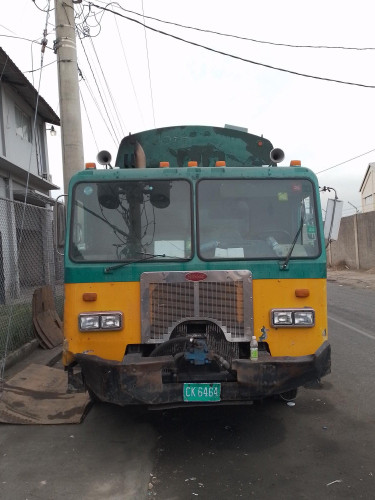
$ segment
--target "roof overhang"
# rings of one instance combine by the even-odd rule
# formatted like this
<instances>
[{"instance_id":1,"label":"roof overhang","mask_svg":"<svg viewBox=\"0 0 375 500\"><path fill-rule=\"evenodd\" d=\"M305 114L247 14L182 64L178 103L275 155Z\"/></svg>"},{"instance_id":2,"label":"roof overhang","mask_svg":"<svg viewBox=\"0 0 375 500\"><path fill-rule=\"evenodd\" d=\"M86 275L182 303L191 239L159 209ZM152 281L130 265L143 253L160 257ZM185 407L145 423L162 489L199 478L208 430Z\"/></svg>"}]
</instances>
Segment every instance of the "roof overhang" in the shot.
<instances>
[{"instance_id":1,"label":"roof overhang","mask_svg":"<svg viewBox=\"0 0 375 500\"><path fill-rule=\"evenodd\" d=\"M22 97L30 106L34 110L38 99L38 115L46 122L55 125L60 126L60 119L58 116L44 99L40 96L38 97L38 92L20 70L3 50L0 46L0 66L1 82L10 86L12 90Z\"/></svg>"},{"instance_id":2,"label":"roof overhang","mask_svg":"<svg viewBox=\"0 0 375 500\"><path fill-rule=\"evenodd\" d=\"M44 191L56 190L60 189L60 187L47 180L32 173L29 173L24 169L15 165L4 158L5 157L0 156L0 171L6 174L7 176L19 181L26 185L27 180L30 189L36 189Z\"/></svg>"}]
</instances>

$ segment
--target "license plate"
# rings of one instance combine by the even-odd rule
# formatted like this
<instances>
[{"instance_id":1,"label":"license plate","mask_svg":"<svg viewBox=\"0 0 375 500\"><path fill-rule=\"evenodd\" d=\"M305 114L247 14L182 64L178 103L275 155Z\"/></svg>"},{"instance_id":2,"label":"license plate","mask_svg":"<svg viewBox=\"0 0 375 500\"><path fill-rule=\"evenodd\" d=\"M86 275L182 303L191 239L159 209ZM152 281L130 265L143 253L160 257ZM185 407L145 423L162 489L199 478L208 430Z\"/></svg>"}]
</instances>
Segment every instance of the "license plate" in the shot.
<instances>
[{"instance_id":1,"label":"license plate","mask_svg":"<svg viewBox=\"0 0 375 500\"><path fill-rule=\"evenodd\" d=\"M183 397L184 401L189 402L213 402L220 401L221 387L221 383L184 383L183 390Z\"/></svg>"}]
</instances>

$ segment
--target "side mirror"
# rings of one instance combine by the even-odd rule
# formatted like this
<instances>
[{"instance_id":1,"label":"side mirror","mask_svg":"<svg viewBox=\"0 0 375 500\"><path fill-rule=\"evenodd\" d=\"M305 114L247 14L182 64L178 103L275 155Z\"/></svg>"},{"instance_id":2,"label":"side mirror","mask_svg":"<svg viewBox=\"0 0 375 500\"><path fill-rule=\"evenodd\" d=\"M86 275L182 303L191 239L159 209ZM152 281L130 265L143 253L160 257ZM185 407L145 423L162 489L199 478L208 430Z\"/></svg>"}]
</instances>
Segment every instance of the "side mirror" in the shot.
<instances>
[{"instance_id":1,"label":"side mirror","mask_svg":"<svg viewBox=\"0 0 375 500\"><path fill-rule=\"evenodd\" d=\"M55 239L55 243L57 250L62 250L65 244L66 228L66 207L64 203L59 202L59 199L68 195L60 195L55 202L53 213L54 217Z\"/></svg>"},{"instance_id":2,"label":"side mirror","mask_svg":"<svg viewBox=\"0 0 375 500\"><path fill-rule=\"evenodd\" d=\"M338 239L339 230L342 216L343 205L343 201L336 199L328 199L327 201L326 214L324 224L324 236L326 241L330 241Z\"/></svg>"}]
</instances>

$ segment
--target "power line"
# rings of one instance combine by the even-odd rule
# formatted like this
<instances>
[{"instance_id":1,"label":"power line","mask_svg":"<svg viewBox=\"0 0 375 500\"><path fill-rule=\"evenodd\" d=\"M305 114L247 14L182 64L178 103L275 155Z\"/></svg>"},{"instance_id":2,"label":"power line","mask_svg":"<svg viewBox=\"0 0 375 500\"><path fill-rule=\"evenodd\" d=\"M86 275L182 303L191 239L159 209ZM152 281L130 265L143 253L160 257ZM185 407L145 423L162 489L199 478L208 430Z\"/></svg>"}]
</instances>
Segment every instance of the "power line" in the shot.
<instances>
[{"instance_id":1,"label":"power line","mask_svg":"<svg viewBox=\"0 0 375 500\"><path fill-rule=\"evenodd\" d=\"M321 173L332 169L337 167L354 160L364 156L375 151L375 149L373 149L369 151L365 153L364 153L352 158L340 163L325 169L315 173L317 175Z\"/></svg>"},{"instance_id":2,"label":"power line","mask_svg":"<svg viewBox=\"0 0 375 500\"><path fill-rule=\"evenodd\" d=\"M149 54L147 36L146 27L147 27L144 22L143 24L144 28L145 41L147 58L148 68L149 83L150 89L150 93L152 109L153 120L154 128L156 127L155 118L154 104L152 86L151 74L150 65ZM144 20L144 11L143 0L142 1L142 6L143 18Z\"/></svg>"},{"instance_id":3,"label":"power line","mask_svg":"<svg viewBox=\"0 0 375 500\"><path fill-rule=\"evenodd\" d=\"M96 108L102 119L102 121L106 128L110 136L114 142L115 145L116 143L114 140L114 134L109 127L108 122L105 118L101 110L101 108L97 100L96 99L95 95L88 82L82 75L82 79L87 88L90 95L96 107ZM99 93L100 95L100 90Z\"/></svg>"},{"instance_id":4,"label":"power line","mask_svg":"<svg viewBox=\"0 0 375 500\"><path fill-rule=\"evenodd\" d=\"M100 69L103 80L104 80L105 86L109 95L112 106L118 121L119 126L121 135L124 136L125 134L122 128L122 124L118 114L117 107L114 101L113 96L108 84L106 76L103 71L101 63L96 51L92 38L90 38L91 45L95 55L98 64Z\"/></svg>"},{"instance_id":5,"label":"power line","mask_svg":"<svg viewBox=\"0 0 375 500\"><path fill-rule=\"evenodd\" d=\"M266 64L251 60L209 47L198 43L190 41L166 32L149 26L137 20L114 11L105 7L102 7L96 4L92 3L90 5L112 13L144 27L150 30L177 40L209 51L218 54L223 55L227 57L270 69L298 76L336 83L367 88L375 88L375 85L369 85L358 83L345 81L312 75L307 74L287 69Z\"/></svg>"},{"instance_id":6,"label":"power line","mask_svg":"<svg viewBox=\"0 0 375 500\"><path fill-rule=\"evenodd\" d=\"M96 139L94 131L90 118L90 116L86 107L82 92L81 93L81 88L79 88L79 91L81 99L86 115L89 125L96 147L97 151L99 151L99 148Z\"/></svg>"},{"instance_id":7,"label":"power line","mask_svg":"<svg viewBox=\"0 0 375 500\"><path fill-rule=\"evenodd\" d=\"M144 123L144 119L142 111L140 105L137 93L135 87L131 72L129 66L125 51L121 34L118 25L117 20L115 15L114 14L114 19L116 26L117 31L120 41L122 51L126 65L131 83L133 91L133 92L137 105L143 124Z\"/></svg>"},{"instance_id":8,"label":"power line","mask_svg":"<svg viewBox=\"0 0 375 500\"><path fill-rule=\"evenodd\" d=\"M52 8L50 8L50 3L48 0L47 5L48 6L47 10L45 9L40 8L36 3L36 0L32 0L32 1L37 9L41 11L41 12L48 13L56 9Z\"/></svg>"},{"instance_id":9,"label":"power line","mask_svg":"<svg viewBox=\"0 0 375 500\"><path fill-rule=\"evenodd\" d=\"M23 37L10 35L0 34L0 37L10 38L17 39L34 43L37 43L42 44L42 42L38 40L33 40ZM46 45L45 48L49 49L50 50L54 50Z\"/></svg>"},{"instance_id":10,"label":"power line","mask_svg":"<svg viewBox=\"0 0 375 500\"><path fill-rule=\"evenodd\" d=\"M109 113L106 105L101 91L97 80L96 78L91 64L87 53L84 46L82 39L80 39L82 47L83 50L90 69L97 89L108 119L110 125L112 129L112 131L115 137L117 142L119 142L119 140L116 134L116 131L109 115Z\"/></svg>"},{"instance_id":11,"label":"power line","mask_svg":"<svg viewBox=\"0 0 375 500\"><path fill-rule=\"evenodd\" d=\"M39 71L40 71L45 68L49 66L57 63L56 59L55 61L53 61L47 64L44 64L43 68L40 67L38 68L26 71L23 71L24 74L29 73L33 73Z\"/></svg>"},{"instance_id":12,"label":"power line","mask_svg":"<svg viewBox=\"0 0 375 500\"><path fill-rule=\"evenodd\" d=\"M171 25L182 28L221 36L231 38L263 44L293 48L329 49L349 50L358 51L375 50L375 47L351 47L339 46L317 45L302 45L281 43L255 39L216 31L207 29L199 28L174 22L163 20L159 18L148 16L144 16L138 12L123 8L123 7L116 2L110 2L105 5L115 5L125 12L129 13L165 24ZM97 6L89 1L89 5Z\"/></svg>"}]
</instances>

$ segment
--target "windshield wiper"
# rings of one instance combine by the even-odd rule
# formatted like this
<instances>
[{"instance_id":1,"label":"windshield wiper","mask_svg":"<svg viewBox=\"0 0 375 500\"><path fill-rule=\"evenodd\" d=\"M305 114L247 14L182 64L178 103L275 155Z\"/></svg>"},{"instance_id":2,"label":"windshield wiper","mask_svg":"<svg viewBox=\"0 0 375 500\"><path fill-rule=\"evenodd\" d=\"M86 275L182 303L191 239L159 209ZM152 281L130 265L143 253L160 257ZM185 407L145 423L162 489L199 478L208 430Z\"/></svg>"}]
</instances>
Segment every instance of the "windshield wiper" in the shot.
<instances>
[{"instance_id":1,"label":"windshield wiper","mask_svg":"<svg viewBox=\"0 0 375 500\"><path fill-rule=\"evenodd\" d=\"M299 227L291 246L286 257L284 262L283 262L280 267L282 271L286 269L290 259L295 246L299 236L302 230L304 222L304 218L302 215Z\"/></svg>"},{"instance_id":2,"label":"windshield wiper","mask_svg":"<svg viewBox=\"0 0 375 500\"><path fill-rule=\"evenodd\" d=\"M174 259L183 260L187 260L184 258L174 256L170 256L165 254L155 254L141 253L145 257L141 258L127 261L114 265L104 268L104 273L108 274L109 273L110 273L114 270L133 264L142 262L153 259L157 257L167 258Z\"/></svg>"}]
</instances>

